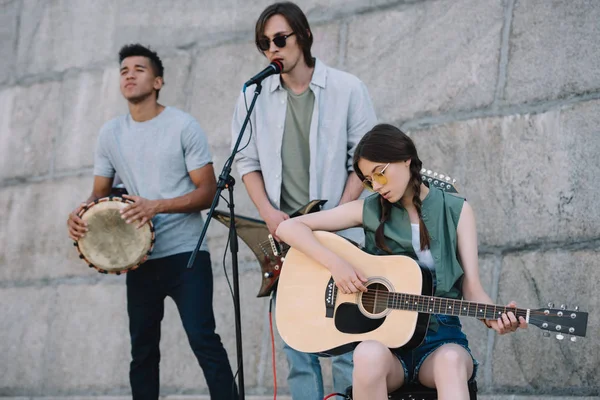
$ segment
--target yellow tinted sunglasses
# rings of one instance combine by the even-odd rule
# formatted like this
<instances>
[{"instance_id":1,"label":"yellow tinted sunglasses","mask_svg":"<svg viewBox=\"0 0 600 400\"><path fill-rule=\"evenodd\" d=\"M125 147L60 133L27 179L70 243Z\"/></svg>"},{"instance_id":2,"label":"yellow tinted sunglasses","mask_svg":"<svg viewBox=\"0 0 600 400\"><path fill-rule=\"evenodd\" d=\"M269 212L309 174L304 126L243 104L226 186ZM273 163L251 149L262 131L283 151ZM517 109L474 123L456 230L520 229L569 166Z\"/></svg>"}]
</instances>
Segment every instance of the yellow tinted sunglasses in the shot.
<instances>
[{"instance_id":1,"label":"yellow tinted sunglasses","mask_svg":"<svg viewBox=\"0 0 600 400\"><path fill-rule=\"evenodd\" d=\"M387 163L379 172L375 172L372 174L370 178L369 177L365 177L365 178L362 182L364 187L370 191L374 191L373 186L373 181L374 181L381 185L385 185L388 181L384 174L386 169L390 164L391 163Z\"/></svg>"}]
</instances>

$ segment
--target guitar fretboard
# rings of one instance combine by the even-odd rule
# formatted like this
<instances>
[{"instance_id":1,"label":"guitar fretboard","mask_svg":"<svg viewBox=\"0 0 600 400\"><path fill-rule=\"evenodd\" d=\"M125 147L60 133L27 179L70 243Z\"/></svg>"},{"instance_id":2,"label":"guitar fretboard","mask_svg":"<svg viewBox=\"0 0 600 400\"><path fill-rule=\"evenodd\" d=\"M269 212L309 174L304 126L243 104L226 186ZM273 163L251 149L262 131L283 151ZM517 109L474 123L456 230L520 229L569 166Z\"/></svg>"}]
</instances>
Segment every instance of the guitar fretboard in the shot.
<instances>
[{"instance_id":1,"label":"guitar fretboard","mask_svg":"<svg viewBox=\"0 0 600 400\"><path fill-rule=\"evenodd\" d=\"M502 313L513 312L517 318L521 316L527 319L528 310L495 305L443 298L439 297L416 295L400 293L387 293L388 296L382 295L382 297L387 297L387 307L394 309L413 311L432 314L441 314L459 316L467 316L488 319L497 319Z\"/></svg>"}]
</instances>

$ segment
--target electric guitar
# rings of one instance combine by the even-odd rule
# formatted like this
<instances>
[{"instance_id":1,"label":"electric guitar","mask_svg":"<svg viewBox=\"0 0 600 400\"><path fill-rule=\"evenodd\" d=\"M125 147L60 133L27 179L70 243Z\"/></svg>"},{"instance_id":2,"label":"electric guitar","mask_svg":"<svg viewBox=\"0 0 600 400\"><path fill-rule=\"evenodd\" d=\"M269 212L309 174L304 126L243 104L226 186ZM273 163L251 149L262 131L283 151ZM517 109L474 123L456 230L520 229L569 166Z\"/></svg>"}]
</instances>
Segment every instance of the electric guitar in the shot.
<instances>
[{"instance_id":1,"label":"electric guitar","mask_svg":"<svg viewBox=\"0 0 600 400\"><path fill-rule=\"evenodd\" d=\"M269 296L276 286L285 255L290 247L283 243L277 242L270 234L265 222L258 219L237 215L235 220L238 237L249 247L256 257L261 269L262 282L257 297L264 297ZM420 172L424 183L428 186L432 185L450 193L457 193L455 184L456 180L442 174L423 168ZM312 200L291 215L291 218L320 210L326 200ZM216 210L213 214L214 218L226 226L230 227L230 217L229 212Z\"/></svg>"},{"instance_id":2,"label":"electric guitar","mask_svg":"<svg viewBox=\"0 0 600 400\"><path fill-rule=\"evenodd\" d=\"M282 243L278 243L269 233L266 223L261 220L244 216L236 215L235 220L237 234L255 255L260 265L261 270L262 282L257 297L264 297L269 296L276 286L278 278L280 274L285 254L290 247ZM320 207L327 201L323 200L313 200L292 214L291 217L302 215L320 210ZM230 226L230 217L229 212L216 210L213 214L214 218L228 227Z\"/></svg>"},{"instance_id":3,"label":"electric guitar","mask_svg":"<svg viewBox=\"0 0 600 400\"><path fill-rule=\"evenodd\" d=\"M345 294L339 292L328 269L294 248L288 251L279 280L276 313L277 328L283 340L294 349L303 352L336 355L350 351L360 342L366 340L376 340L391 348L414 348L423 341L428 327L430 314L440 314L490 319L496 319L503 313L511 311L518 317L523 316L528 323L546 331L556 333L559 340L570 334L573 338L586 336L588 313L563 309L544 308L536 309L524 309L443 298L433 296L434 291L433 276L429 269L420 267L413 259L405 256L376 256L365 253L338 235L328 232L316 231L315 235L320 242L363 273L369 279L365 285L369 291L363 293Z\"/></svg>"}]
</instances>

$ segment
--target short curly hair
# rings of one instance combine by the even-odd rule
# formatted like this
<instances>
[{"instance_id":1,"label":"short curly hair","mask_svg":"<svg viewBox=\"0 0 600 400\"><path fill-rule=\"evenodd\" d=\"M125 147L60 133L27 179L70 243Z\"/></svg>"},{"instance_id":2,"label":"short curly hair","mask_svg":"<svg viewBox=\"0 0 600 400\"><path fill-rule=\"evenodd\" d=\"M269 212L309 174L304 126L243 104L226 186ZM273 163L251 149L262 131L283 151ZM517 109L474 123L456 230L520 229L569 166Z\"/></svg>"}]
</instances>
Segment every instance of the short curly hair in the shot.
<instances>
[{"instance_id":1,"label":"short curly hair","mask_svg":"<svg viewBox=\"0 0 600 400\"><path fill-rule=\"evenodd\" d=\"M153 72L155 76L163 78L163 85L164 83L164 68L161 60L157 53L149 48L137 43L135 44L129 44L125 45L120 49L119 54L119 63L121 64L124 59L129 57L136 56L140 56L148 58L150 62ZM160 89L156 93L156 97L158 100Z\"/></svg>"}]
</instances>

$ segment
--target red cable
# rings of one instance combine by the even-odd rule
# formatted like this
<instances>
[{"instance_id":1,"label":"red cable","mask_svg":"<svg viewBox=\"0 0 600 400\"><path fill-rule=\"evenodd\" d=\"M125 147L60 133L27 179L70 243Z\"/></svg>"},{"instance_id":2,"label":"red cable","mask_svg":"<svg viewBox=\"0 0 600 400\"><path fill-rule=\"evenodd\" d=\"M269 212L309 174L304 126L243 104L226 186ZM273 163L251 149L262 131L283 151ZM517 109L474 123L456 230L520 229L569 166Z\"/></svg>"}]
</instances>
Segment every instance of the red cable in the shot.
<instances>
[{"instance_id":1,"label":"red cable","mask_svg":"<svg viewBox=\"0 0 600 400\"><path fill-rule=\"evenodd\" d=\"M322 400L326 400L335 396L339 396L345 398L347 397L344 394L340 393L332 393L328 395Z\"/></svg>"},{"instance_id":2,"label":"red cable","mask_svg":"<svg viewBox=\"0 0 600 400\"><path fill-rule=\"evenodd\" d=\"M270 333L271 337L272 353L272 366L273 370L274 392L274 400L276 400L277 390L276 364L275 357L275 351L274 336L272 318L272 314L270 310L269 311Z\"/></svg>"}]
</instances>

